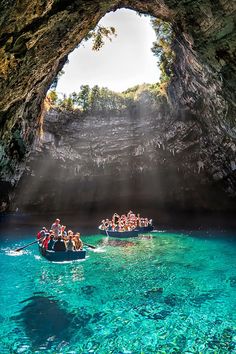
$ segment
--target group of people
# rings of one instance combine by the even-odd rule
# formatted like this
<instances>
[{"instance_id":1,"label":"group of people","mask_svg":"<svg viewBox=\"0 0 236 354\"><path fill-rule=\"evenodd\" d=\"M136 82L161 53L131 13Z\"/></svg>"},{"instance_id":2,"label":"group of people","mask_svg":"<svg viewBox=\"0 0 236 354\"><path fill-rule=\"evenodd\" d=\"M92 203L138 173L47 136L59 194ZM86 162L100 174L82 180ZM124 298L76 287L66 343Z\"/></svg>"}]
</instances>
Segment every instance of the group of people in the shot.
<instances>
[{"instance_id":1,"label":"group of people","mask_svg":"<svg viewBox=\"0 0 236 354\"><path fill-rule=\"evenodd\" d=\"M50 230L48 231L46 227L43 227L42 230L38 232L37 237L40 243L45 250L56 251L54 252L63 251L78 251L83 249L83 244L80 238L80 232L74 234L72 230L66 231L66 226L60 224L60 219L56 219L52 225Z\"/></svg>"},{"instance_id":2,"label":"group of people","mask_svg":"<svg viewBox=\"0 0 236 354\"><path fill-rule=\"evenodd\" d=\"M123 231L131 231L138 228L147 227L152 225L152 220L150 219L141 217L139 213L137 215L130 210L127 214L127 215L124 214L120 216L116 213L114 213L111 220L107 219L102 220L100 228L104 230L109 230L122 232Z\"/></svg>"}]
</instances>

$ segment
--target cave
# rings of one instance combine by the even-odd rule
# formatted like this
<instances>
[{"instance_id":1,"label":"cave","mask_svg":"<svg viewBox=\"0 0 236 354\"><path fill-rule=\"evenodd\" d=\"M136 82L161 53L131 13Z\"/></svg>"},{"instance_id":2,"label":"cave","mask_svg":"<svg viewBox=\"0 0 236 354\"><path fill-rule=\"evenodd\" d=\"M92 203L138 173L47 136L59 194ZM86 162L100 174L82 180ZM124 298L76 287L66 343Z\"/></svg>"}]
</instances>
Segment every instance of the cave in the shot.
<instances>
[{"instance_id":1,"label":"cave","mask_svg":"<svg viewBox=\"0 0 236 354\"><path fill-rule=\"evenodd\" d=\"M167 118L163 124L163 131L165 154L171 168L173 160L178 161L179 181L186 180L186 185L176 184L176 189L181 191L181 196L175 195L173 202L168 208L174 209L179 204L184 209L235 211L236 197L236 138L234 94L235 57L234 16L235 5L233 1L184 1L178 2L173 0L157 1L82 1L72 1L56 0L35 2L26 0L23 4L13 1L3 1L0 5L1 18L0 31L0 79L0 119L1 131L0 154L0 181L1 211L10 210L17 195L17 187L23 173L44 113L44 99L51 84L65 63L69 54L96 25L105 14L118 9L125 8L156 17L172 23L174 34L172 46L175 53L175 59L173 65L173 75L167 89L166 114ZM167 172L163 174L162 179L167 179ZM161 207L165 207L165 196ZM155 200L161 197L156 193ZM151 182L155 185L155 176ZM142 196L140 204L146 197Z\"/></svg>"},{"instance_id":2,"label":"cave","mask_svg":"<svg viewBox=\"0 0 236 354\"><path fill-rule=\"evenodd\" d=\"M235 241L236 179L235 70L235 24L236 2L232 0L33 0L0 0L0 228L1 300L0 353L236 353L235 309L236 305ZM128 9L172 23L173 37L171 48L175 54L171 68L172 74L164 94L158 98L158 109L153 110L148 100L146 104L140 99L136 105L118 115L99 117L90 114L82 116L78 111L47 109L47 93L71 53L106 14L121 9ZM112 144L106 144L110 131L115 134ZM59 242L63 247L58 252Z\"/></svg>"}]
</instances>

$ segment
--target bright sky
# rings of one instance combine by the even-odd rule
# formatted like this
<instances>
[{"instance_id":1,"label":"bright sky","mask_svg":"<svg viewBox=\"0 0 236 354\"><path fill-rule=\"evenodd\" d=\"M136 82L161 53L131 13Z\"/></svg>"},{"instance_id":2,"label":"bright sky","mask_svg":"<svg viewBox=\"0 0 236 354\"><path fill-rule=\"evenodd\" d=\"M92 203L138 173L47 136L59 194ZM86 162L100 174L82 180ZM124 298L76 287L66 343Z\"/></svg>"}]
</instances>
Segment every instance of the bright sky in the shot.
<instances>
[{"instance_id":1,"label":"bright sky","mask_svg":"<svg viewBox=\"0 0 236 354\"><path fill-rule=\"evenodd\" d=\"M97 52L92 50L92 41L90 40L82 44L69 55L69 64L66 64L63 69L65 73L59 80L57 88L58 93L62 92L67 94L79 91L81 85L87 84L91 87L97 84L101 87L107 87L114 91L120 92L137 84L158 82L159 76L159 71L156 60L151 51L152 44L156 39L155 34L151 26L149 17L140 16L133 11L125 9L120 10L107 14L98 24L107 27L112 26L116 28L117 37L113 37L112 42L106 40L105 45Z\"/></svg>"}]
</instances>

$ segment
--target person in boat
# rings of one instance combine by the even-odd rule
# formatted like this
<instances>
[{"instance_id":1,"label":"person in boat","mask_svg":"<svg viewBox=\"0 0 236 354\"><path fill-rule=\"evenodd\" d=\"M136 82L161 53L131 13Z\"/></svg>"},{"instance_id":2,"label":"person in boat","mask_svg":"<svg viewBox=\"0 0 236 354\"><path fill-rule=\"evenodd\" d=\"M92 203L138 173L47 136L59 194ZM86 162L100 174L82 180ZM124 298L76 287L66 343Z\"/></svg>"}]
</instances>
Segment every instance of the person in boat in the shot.
<instances>
[{"instance_id":1,"label":"person in boat","mask_svg":"<svg viewBox=\"0 0 236 354\"><path fill-rule=\"evenodd\" d=\"M55 242L54 237L53 233L52 235L51 233L49 237L50 238L48 244L47 249L51 251L53 250Z\"/></svg>"},{"instance_id":2,"label":"person in boat","mask_svg":"<svg viewBox=\"0 0 236 354\"><path fill-rule=\"evenodd\" d=\"M44 238L42 242L42 247L47 250L48 248L48 244L50 240L50 238L49 233L46 233Z\"/></svg>"},{"instance_id":3,"label":"person in boat","mask_svg":"<svg viewBox=\"0 0 236 354\"><path fill-rule=\"evenodd\" d=\"M106 219L104 223L104 229L107 230L108 230L108 229L110 225L109 219Z\"/></svg>"},{"instance_id":4,"label":"person in boat","mask_svg":"<svg viewBox=\"0 0 236 354\"><path fill-rule=\"evenodd\" d=\"M127 214L128 219L132 213L133 215L133 211L131 209Z\"/></svg>"},{"instance_id":5,"label":"person in boat","mask_svg":"<svg viewBox=\"0 0 236 354\"><path fill-rule=\"evenodd\" d=\"M141 225L141 221L140 214L137 214L137 227L140 227Z\"/></svg>"},{"instance_id":6,"label":"person in boat","mask_svg":"<svg viewBox=\"0 0 236 354\"><path fill-rule=\"evenodd\" d=\"M112 231L115 231L116 225L113 218L112 217L111 226Z\"/></svg>"},{"instance_id":7,"label":"person in boat","mask_svg":"<svg viewBox=\"0 0 236 354\"><path fill-rule=\"evenodd\" d=\"M74 235L74 234L72 230L68 230L68 237L72 236L73 239Z\"/></svg>"},{"instance_id":8,"label":"person in boat","mask_svg":"<svg viewBox=\"0 0 236 354\"><path fill-rule=\"evenodd\" d=\"M103 219L101 223L101 229L103 229L104 231L105 227L105 220Z\"/></svg>"},{"instance_id":9,"label":"person in boat","mask_svg":"<svg viewBox=\"0 0 236 354\"><path fill-rule=\"evenodd\" d=\"M148 218L145 218L144 221L144 227L148 227Z\"/></svg>"},{"instance_id":10,"label":"person in boat","mask_svg":"<svg viewBox=\"0 0 236 354\"><path fill-rule=\"evenodd\" d=\"M60 237L61 235L62 239L67 240L67 232L65 231L66 227L67 226L63 225L61 226Z\"/></svg>"},{"instance_id":11,"label":"person in boat","mask_svg":"<svg viewBox=\"0 0 236 354\"><path fill-rule=\"evenodd\" d=\"M54 231L55 238L56 237L58 237L61 231L60 219L57 218L53 224L52 223L51 230Z\"/></svg>"},{"instance_id":12,"label":"person in boat","mask_svg":"<svg viewBox=\"0 0 236 354\"><path fill-rule=\"evenodd\" d=\"M114 213L112 217L112 221L114 225L115 223L115 227L117 227L119 222L120 217L119 214L115 213Z\"/></svg>"},{"instance_id":13,"label":"person in boat","mask_svg":"<svg viewBox=\"0 0 236 354\"><path fill-rule=\"evenodd\" d=\"M120 217L118 225L118 230L119 232L123 232L124 230L124 226L125 226L124 222Z\"/></svg>"},{"instance_id":14,"label":"person in boat","mask_svg":"<svg viewBox=\"0 0 236 354\"><path fill-rule=\"evenodd\" d=\"M67 251L74 251L75 249L75 245L73 240L73 236L71 235L70 234L68 241L66 241L66 247Z\"/></svg>"},{"instance_id":15,"label":"person in boat","mask_svg":"<svg viewBox=\"0 0 236 354\"><path fill-rule=\"evenodd\" d=\"M75 250L76 250L78 251L83 249L83 243L81 239L80 238L80 234L78 231L74 237L73 242L74 240Z\"/></svg>"},{"instance_id":16,"label":"person in boat","mask_svg":"<svg viewBox=\"0 0 236 354\"><path fill-rule=\"evenodd\" d=\"M45 237L46 233L47 232L48 232L45 226L44 228L43 226L42 230L39 231L37 235L37 239L39 240Z\"/></svg>"},{"instance_id":17,"label":"person in boat","mask_svg":"<svg viewBox=\"0 0 236 354\"><path fill-rule=\"evenodd\" d=\"M53 250L56 252L60 251L61 252L66 251L66 246L64 241L59 234L57 241L56 239Z\"/></svg>"}]
</instances>

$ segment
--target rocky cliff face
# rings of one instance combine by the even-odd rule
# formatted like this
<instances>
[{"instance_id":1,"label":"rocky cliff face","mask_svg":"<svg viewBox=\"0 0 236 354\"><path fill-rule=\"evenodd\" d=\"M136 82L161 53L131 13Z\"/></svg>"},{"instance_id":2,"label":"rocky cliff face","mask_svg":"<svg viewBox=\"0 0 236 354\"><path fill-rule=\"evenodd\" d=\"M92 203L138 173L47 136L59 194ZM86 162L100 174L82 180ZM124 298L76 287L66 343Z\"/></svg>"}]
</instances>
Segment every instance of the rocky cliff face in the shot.
<instances>
[{"instance_id":1,"label":"rocky cliff face","mask_svg":"<svg viewBox=\"0 0 236 354\"><path fill-rule=\"evenodd\" d=\"M21 210L68 211L94 207L110 208L151 207L160 209L191 210L229 210L235 206L233 194L226 193L224 179L228 178L236 167L233 162L234 156L229 154L227 162L218 145L213 144L209 147L207 143L208 136L204 135L201 124L193 119L183 120L181 115L178 119L173 119L173 114L164 98L161 98L155 114L151 114L148 102L139 105L133 113L126 111L120 116L83 116L78 112L52 110L45 116L44 133L43 138L35 140L35 145L27 164L25 173L18 186L14 207ZM232 159L232 167L230 171L224 169Z\"/></svg>"},{"instance_id":2,"label":"rocky cliff face","mask_svg":"<svg viewBox=\"0 0 236 354\"><path fill-rule=\"evenodd\" d=\"M26 158L32 146L41 115L43 100L50 84L66 60L68 53L74 49L106 12L125 7L165 19L173 24L175 36L173 46L176 56L174 67L174 76L169 87L169 99L174 108L173 120L178 119L177 127L193 124L193 133L198 130L197 144L204 145L204 152L208 157L204 166L205 170L223 185L228 194L233 196L236 188L235 171L235 41L234 23L235 19L235 4L234 0L224 1L201 1L153 0L143 1L135 0L85 1L43 0L39 1L27 0L22 3L13 0L7 1L3 0L0 4L0 122L1 131L0 154L0 181L1 211L9 206L16 185L24 170ZM199 162L205 159L200 156ZM168 132L174 134L174 129Z\"/></svg>"}]
</instances>

